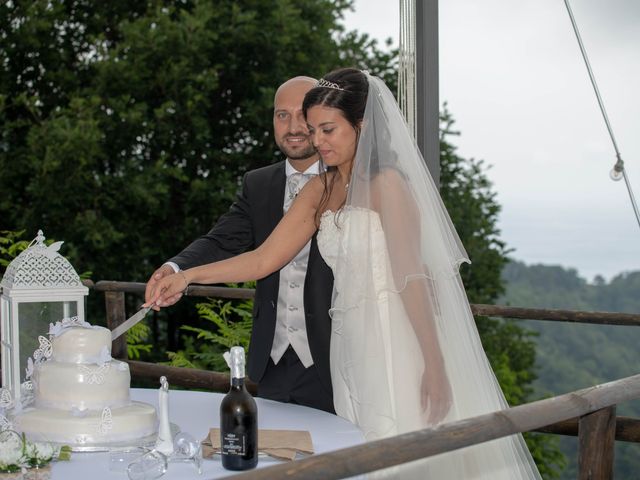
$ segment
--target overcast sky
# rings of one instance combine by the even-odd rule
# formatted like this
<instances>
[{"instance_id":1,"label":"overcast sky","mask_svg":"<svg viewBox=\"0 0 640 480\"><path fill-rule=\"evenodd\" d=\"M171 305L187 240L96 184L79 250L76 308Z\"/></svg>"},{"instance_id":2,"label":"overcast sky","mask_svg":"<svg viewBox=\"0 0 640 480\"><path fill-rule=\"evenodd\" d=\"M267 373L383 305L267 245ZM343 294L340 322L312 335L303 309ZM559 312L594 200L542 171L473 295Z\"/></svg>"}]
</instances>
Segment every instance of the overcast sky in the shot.
<instances>
[{"instance_id":1,"label":"overcast sky","mask_svg":"<svg viewBox=\"0 0 640 480\"><path fill-rule=\"evenodd\" d=\"M462 135L454 140L462 156L483 159L492 167L487 171L502 206L500 221L503 239L514 251L511 256L527 263L557 264L577 269L580 275L590 280L598 273L609 279L620 272L640 269L640 233L624 183L611 181L608 174L615 162L615 153L597 104L563 0L538 0L525 2L509 0L439 0L440 80L440 103L446 101ZM583 39L634 192L640 202L640 12L640 0L571 0L571 6ZM398 43L399 13L398 0L356 0L356 11L346 16L345 25L381 39L391 37Z\"/></svg>"}]
</instances>

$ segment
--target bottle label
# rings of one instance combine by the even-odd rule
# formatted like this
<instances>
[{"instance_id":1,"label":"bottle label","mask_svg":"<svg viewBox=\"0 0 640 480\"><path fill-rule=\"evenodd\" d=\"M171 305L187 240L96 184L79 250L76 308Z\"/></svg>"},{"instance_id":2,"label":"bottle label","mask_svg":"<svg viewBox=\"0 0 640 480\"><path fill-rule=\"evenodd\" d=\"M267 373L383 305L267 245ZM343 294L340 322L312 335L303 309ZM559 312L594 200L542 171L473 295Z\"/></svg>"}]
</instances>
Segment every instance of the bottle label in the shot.
<instances>
[{"instance_id":1,"label":"bottle label","mask_svg":"<svg viewBox=\"0 0 640 480\"><path fill-rule=\"evenodd\" d=\"M223 435L222 442L221 455L238 455L242 456L246 454L247 451L246 446L246 435L238 434L229 432Z\"/></svg>"}]
</instances>

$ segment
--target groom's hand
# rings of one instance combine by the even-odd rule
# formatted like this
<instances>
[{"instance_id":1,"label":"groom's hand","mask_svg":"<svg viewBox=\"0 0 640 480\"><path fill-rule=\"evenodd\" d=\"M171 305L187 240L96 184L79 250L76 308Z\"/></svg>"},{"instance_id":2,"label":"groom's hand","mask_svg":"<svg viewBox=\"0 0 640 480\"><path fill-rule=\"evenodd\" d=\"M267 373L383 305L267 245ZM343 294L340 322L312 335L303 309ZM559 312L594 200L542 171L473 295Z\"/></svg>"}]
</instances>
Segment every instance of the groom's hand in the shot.
<instances>
[{"instance_id":1,"label":"groom's hand","mask_svg":"<svg viewBox=\"0 0 640 480\"><path fill-rule=\"evenodd\" d=\"M153 273L146 284L145 295L145 303L148 303L154 295L159 281L168 276L175 273L173 269L170 265L164 264ZM164 300L167 302L162 306L164 307L172 305L179 301L182 296L182 292L181 292L171 297ZM160 307L153 305L152 309L156 311L160 311Z\"/></svg>"}]
</instances>

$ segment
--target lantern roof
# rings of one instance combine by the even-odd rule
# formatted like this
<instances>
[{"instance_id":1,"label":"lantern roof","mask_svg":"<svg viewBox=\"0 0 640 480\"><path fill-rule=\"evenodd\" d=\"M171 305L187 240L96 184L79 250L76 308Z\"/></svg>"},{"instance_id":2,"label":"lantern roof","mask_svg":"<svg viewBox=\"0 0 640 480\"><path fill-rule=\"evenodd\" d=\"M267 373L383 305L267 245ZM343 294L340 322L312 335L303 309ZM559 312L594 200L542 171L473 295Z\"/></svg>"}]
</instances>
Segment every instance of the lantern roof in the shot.
<instances>
[{"instance_id":1,"label":"lantern roof","mask_svg":"<svg viewBox=\"0 0 640 480\"><path fill-rule=\"evenodd\" d=\"M11 289L76 289L81 288L87 291L70 262L58 252L63 242L59 241L48 246L44 244L45 237L40 229L37 236L26 249L17 256L8 266L5 273L0 282L0 287Z\"/></svg>"}]
</instances>

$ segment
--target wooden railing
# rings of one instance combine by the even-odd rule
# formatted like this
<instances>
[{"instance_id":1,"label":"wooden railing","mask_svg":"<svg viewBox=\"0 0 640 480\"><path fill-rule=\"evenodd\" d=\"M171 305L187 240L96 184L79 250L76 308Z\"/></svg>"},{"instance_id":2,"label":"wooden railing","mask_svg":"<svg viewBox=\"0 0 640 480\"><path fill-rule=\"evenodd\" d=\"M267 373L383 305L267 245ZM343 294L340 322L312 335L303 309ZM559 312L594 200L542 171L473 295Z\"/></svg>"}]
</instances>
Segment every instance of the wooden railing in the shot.
<instances>
[{"instance_id":1,"label":"wooden railing","mask_svg":"<svg viewBox=\"0 0 640 480\"><path fill-rule=\"evenodd\" d=\"M166 376L170 384L187 388L204 389L220 392L228 390L229 374L203 370L174 367L146 362L133 361L127 358L126 337L122 335L112 343L112 357L129 362L132 377L157 380L161 376ZM126 320L129 315L125 312L125 294L129 293L144 297L145 283L105 281L99 281L95 284L90 281L84 281L85 285L105 295L105 302L107 327L112 330ZM193 285L188 287L186 295L190 296L235 299L252 299L254 295L254 289L237 289L222 287L212 287ZM256 385L250 381L246 381L247 388L252 394L256 395Z\"/></svg>"},{"instance_id":2,"label":"wooden railing","mask_svg":"<svg viewBox=\"0 0 640 480\"><path fill-rule=\"evenodd\" d=\"M579 479L603 480L613 478L613 457L606 454L612 450L615 436L615 405L633 399L640 398L640 375L634 376L571 393L515 407L505 410L445 424L437 428L421 430L303 459L291 464L283 464L232 477L236 479L265 479L284 478L301 480L321 478L327 480L345 478L429 457L514 434L538 429L548 424L574 417L580 417Z\"/></svg>"},{"instance_id":3,"label":"wooden railing","mask_svg":"<svg viewBox=\"0 0 640 480\"><path fill-rule=\"evenodd\" d=\"M640 420L626 417L615 417L616 405L622 402L640 398L640 374L628 378L497 412L444 425L434 429L427 429L308 458L294 463L257 470L233 478L317 478L338 479L360 474L473 445L516 433L530 431L579 436L578 480L613 478L613 454L615 441L640 442ZM596 324L640 326L640 315L618 313L524 308L495 305L471 304L473 315L537 320ZM166 375L171 384L191 388L202 388L220 392L227 390L229 382L228 374L201 370L180 368L128 360L124 335L113 343L112 355L127 360L133 377L157 379L161 375ZM89 281L85 284L105 295L108 328L113 329L125 320L125 293L144 295L145 283L101 281L94 284ZM252 299L254 290L195 285L188 288L186 296L234 299ZM255 384L249 384L250 391L255 394Z\"/></svg>"}]
</instances>

